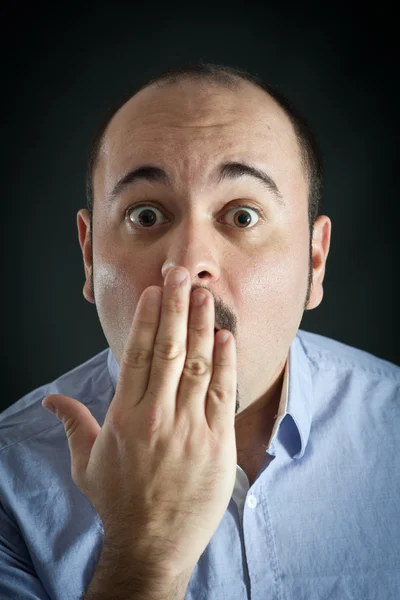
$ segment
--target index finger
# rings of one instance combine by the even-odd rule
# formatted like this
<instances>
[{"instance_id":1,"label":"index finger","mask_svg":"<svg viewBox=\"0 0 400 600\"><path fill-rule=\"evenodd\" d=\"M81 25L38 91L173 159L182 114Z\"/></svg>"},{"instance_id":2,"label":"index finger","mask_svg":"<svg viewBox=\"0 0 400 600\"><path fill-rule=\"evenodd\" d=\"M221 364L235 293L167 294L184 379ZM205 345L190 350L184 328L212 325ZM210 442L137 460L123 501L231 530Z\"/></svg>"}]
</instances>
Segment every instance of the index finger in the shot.
<instances>
[{"instance_id":1,"label":"index finger","mask_svg":"<svg viewBox=\"0 0 400 600\"><path fill-rule=\"evenodd\" d=\"M138 303L122 355L115 395L110 405L114 416L138 404L147 390L151 368L154 344L160 319L163 291L159 286L150 286L143 291Z\"/></svg>"}]
</instances>

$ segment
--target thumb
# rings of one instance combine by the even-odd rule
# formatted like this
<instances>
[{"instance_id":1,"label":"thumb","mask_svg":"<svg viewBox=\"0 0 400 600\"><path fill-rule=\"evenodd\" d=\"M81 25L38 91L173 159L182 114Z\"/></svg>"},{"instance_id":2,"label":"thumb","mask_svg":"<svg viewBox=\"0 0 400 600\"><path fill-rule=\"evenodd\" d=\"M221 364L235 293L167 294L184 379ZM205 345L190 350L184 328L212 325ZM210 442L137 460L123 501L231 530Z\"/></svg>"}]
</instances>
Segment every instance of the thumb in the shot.
<instances>
[{"instance_id":1,"label":"thumb","mask_svg":"<svg viewBox=\"0 0 400 600\"><path fill-rule=\"evenodd\" d=\"M68 440L71 457L71 467L72 477L75 483L80 479L80 475L84 475L88 465L92 448L96 439L102 429L89 410L85 405L72 398L61 395L49 395L44 398L41 405L46 409L54 412L59 420L63 422L64 427Z\"/></svg>"}]
</instances>

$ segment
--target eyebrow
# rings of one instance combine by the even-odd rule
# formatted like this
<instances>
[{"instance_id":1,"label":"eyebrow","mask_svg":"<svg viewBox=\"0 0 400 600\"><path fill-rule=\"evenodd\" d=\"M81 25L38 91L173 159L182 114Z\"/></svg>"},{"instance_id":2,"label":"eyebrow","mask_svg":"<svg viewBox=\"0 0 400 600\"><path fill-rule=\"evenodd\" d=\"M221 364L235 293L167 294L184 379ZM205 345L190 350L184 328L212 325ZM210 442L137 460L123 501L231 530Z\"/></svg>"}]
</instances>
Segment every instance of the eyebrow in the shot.
<instances>
[{"instance_id":1,"label":"eyebrow","mask_svg":"<svg viewBox=\"0 0 400 600\"><path fill-rule=\"evenodd\" d=\"M265 189L274 195L273 196L280 204L284 204L282 195L273 179L267 173L260 169L241 162L230 162L219 165L219 173L218 184L225 180L234 180L245 176L250 177L262 183ZM153 183L161 183L171 188L173 187L173 183L167 173L162 169L158 167L150 165L145 165L130 171L119 180L114 187L108 199L107 203L108 207L112 206L117 198L124 189L135 182L140 180L144 180Z\"/></svg>"}]
</instances>

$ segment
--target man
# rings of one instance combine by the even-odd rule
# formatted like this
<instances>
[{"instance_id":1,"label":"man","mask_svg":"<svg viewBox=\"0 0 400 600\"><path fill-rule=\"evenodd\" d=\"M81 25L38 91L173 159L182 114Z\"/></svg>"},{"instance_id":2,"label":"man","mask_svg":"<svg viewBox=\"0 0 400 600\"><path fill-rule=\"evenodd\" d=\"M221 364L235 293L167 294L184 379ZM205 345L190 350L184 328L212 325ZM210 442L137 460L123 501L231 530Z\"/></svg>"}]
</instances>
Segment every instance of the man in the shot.
<instances>
[{"instance_id":1,"label":"man","mask_svg":"<svg viewBox=\"0 0 400 600\"><path fill-rule=\"evenodd\" d=\"M275 91L244 72L219 66L203 65L169 72L146 84L110 115L95 141L88 170L88 209L78 211L77 224L85 271L84 298L95 305L109 348L55 381L24 396L1 415L0 597L165 600L238 600L350 598L391 600L400 596L399 415L399 367L332 339L298 330L304 312L320 305L331 234L331 220L319 212L322 188L321 161L311 131L292 106ZM200 290L206 298L202 306L192 302ZM179 284L171 279L176 270L187 278ZM58 418L41 408L46 407L54 406Z\"/></svg>"}]
</instances>

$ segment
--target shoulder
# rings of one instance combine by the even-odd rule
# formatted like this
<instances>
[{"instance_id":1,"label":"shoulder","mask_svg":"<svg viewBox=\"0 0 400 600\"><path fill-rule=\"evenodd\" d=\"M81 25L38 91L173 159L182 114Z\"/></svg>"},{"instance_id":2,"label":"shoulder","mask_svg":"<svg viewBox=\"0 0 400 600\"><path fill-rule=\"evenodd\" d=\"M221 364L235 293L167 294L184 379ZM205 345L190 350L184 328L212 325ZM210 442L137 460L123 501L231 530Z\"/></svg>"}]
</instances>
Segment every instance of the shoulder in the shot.
<instances>
[{"instance_id":1,"label":"shoulder","mask_svg":"<svg viewBox=\"0 0 400 600\"><path fill-rule=\"evenodd\" d=\"M400 445L400 438L397 424L400 416L400 367L372 354L331 338L299 330L296 338L306 356L310 371L312 392L311 397L314 429L320 424L325 432L328 424L337 439L346 439L346 432L352 439L365 440L361 443L383 446L388 449Z\"/></svg>"},{"instance_id":2,"label":"shoulder","mask_svg":"<svg viewBox=\"0 0 400 600\"><path fill-rule=\"evenodd\" d=\"M351 371L356 374L363 375L364 377L389 379L398 384L400 383L400 367L395 364L360 349L331 338L299 329L296 335L296 337L300 342L314 372L319 371L325 372L332 371L345 373Z\"/></svg>"},{"instance_id":3,"label":"shoulder","mask_svg":"<svg viewBox=\"0 0 400 600\"><path fill-rule=\"evenodd\" d=\"M41 403L44 397L51 394L63 394L74 398L88 406L95 401L100 401L103 393L113 387L107 365L107 361L109 349L107 348L83 363L70 370L51 382L45 384L31 391L16 401L0 414L0 450L14 443L23 441L37 435L46 430L56 426L60 423L57 418L44 408Z\"/></svg>"}]
</instances>

